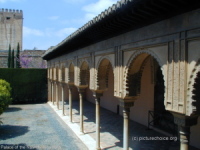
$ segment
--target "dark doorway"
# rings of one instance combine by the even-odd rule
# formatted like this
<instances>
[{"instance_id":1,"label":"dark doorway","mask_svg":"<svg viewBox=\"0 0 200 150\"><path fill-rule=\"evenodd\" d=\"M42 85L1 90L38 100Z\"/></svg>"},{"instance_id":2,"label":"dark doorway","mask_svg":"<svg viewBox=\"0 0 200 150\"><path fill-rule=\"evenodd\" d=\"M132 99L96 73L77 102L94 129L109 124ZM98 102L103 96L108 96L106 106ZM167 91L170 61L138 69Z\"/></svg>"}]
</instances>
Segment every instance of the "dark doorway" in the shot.
<instances>
[{"instance_id":1,"label":"dark doorway","mask_svg":"<svg viewBox=\"0 0 200 150\"><path fill-rule=\"evenodd\" d=\"M154 95L154 127L155 127L164 131L171 134L176 135L177 133L177 126L178 125L174 124L174 120L173 116L170 112L166 111L164 104L164 78L161 70L160 67L157 67L157 69L155 73L155 78Z\"/></svg>"}]
</instances>

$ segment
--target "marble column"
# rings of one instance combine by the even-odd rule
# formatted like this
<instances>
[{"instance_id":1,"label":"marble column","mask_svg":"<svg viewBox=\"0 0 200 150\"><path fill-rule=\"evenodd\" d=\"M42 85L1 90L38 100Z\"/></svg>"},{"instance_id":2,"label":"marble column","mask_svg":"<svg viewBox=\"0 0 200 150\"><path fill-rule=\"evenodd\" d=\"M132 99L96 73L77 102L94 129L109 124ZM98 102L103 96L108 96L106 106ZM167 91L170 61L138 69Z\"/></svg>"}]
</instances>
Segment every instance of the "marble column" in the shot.
<instances>
[{"instance_id":1,"label":"marble column","mask_svg":"<svg viewBox=\"0 0 200 150\"><path fill-rule=\"evenodd\" d=\"M49 88L50 94L49 93L50 96L50 102L52 102L52 89L53 87L52 82L53 81L49 80L50 84L50 90Z\"/></svg>"},{"instance_id":2,"label":"marble column","mask_svg":"<svg viewBox=\"0 0 200 150\"><path fill-rule=\"evenodd\" d=\"M84 121L83 116L84 118L83 113L83 96L85 92L85 88L79 87L78 88L79 94L80 108L80 132L84 133Z\"/></svg>"},{"instance_id":3,"label":"marble column","mask_svg":"<svg viewBox=\"0 0 200 150\"><path fill-rule=\"evenodd\" d=\"M72 86L70 85L68 85L69 93L69 115L70 121L71 123L73 118L72 117Z\"/></svg>"},{"instance_id":4,"label":"marble column","mask_svg":"<svg viewBox=\"0 0 200 150\"><path fill-rule=\"evenodd\" d=\"M173 112L170 112L173 114L174 118L174 123L178 125L179 129L180 139L180 150L187 150L189 149L190 135L190 127L197 124L198 116L196 115L190 116L186 116L186 115Z\"/></svg>"},{"instance_id":5,"label":"marble column","mask_svg":"<svg viewBox=\"0 0 200 150\"><path fill-rule=\"evenodd\" d=\"M96 149L98 150L102 149L100 147L100 98L103 94L103 92L94 92L95 101L96 105Z\"/></svg>"},{"instance_id":6,"label":"marble column","mask_svg":"<svg viewBox=\"0 0 200 150\"><path fill-rule=\"evenodd\" d=\"M63 117L65 115L64 102L64 83L61 83L61 88L62 88L61 92L62 104L62 111Z\"/></svg>"},{"instance_id":7,"label":"marble column","mask_svg":"<svg viewBox=\"0 0 200 150\"><path fill-rule=\"evenodd\" d=\"M123 111L124 126L123 127L123 148L124 150L128 150L129 148L129 120L130 108L124 108Z\"/></svg>"},{"instance_id":8,"label":"marble column","mask_svg":"<svg viewBox=\"0 0 200 150\"><path fill-rule=\"evenodd\" d=\"M53 82L51 80L51 102L53 102Z\"/></svg>"},{"instance_id":9,"label":"marble column","mask_svg":"<svg viewBox=\"0 0 200 150\"><path fill-rule=\"evenodd\" d=\"M56 85L55 87L56 82L54 82L53 85L52 91L53 97L52 95L53 101L53 106L56 99ZM54 94L54 92L55 92L55 93Z\"/></svg>"},{"instance_id":10,"label":"marble column","mask_svg":"<svg viewBox=\"0 0 200 150\"><path fill-rule=\"evenodd\" d=\"M129 119L130 109L134 104L134 102L137 98L137 96L133 97L128 97L123 99L119 99L120 105L123 109L123 125L124 123L123 130L123 148L124 150L128 150L129 148Z\"/></svg>"},{"instance_id":11,"label":"marble column","mask_svg":"<svg viewBox=\"0 0 200 150\"><path fill-rule=\"evenodd\" d=\"M58 91L59 93L58 83L56 83L56 101L57 109L59 109L59 98Z\"/></svg>"}]
</instances>

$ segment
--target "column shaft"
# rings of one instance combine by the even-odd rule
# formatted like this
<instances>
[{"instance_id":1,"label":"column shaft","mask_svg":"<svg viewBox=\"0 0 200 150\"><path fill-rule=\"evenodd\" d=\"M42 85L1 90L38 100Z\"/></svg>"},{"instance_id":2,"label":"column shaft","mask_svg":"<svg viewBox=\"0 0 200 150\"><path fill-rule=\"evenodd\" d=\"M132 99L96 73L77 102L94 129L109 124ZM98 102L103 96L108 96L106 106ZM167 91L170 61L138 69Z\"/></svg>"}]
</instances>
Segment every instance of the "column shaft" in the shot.
<instances>
[{"instance_id":1,"label":"column shaft","mask_svg":"<svg viewBox=\"0 0 200 150\"><path fill-rule=\"evenodd\" d=\"M71 88L69 88L69 112L70 122L72 122L72 99Z\"/></svg>"},{"instance_id":2,"label":"column shaft","mask_svg":"<svg viewBox=\"0 0 200 150\"><path fill-rule=\"evenodd\" d=\"M186 150L190 149L188 148L189 144L190 134L190 127L180 126L179 126L180 140L180 150Z\"/></svg>"},{"instance_id":3,"label":"column shaft","mask_svg":"<svg viewBox=\"0 0 200 150\"><path fill-rule=\"evenodd\" d=\"M96 149L98 150L102 149L100 147L100 98L96 98Z\"/></svg>"},{"instance_id":4,"label":"column shaft","mask_svg":"<svg viewBox=\"0 0 200 150\"><path fill-rule=\"evenodd\" d=\"M79 92L80 104L80 132L84 133L82 132L84 132L83 121L83 93L81 92Z\"/></svg>"},{"instance_id":5,"label":"column shaft","mask_svg":"<svg viewBox=\"0 0 200 150\"><path fill-rule=\"evenodd\" d=\"M49 97L49 101L52 102L52 83L53 82L49 81L50 83L50 87L49 92L50 90Z\"/></svg>"},{"instance_id":6,"label":"column shaft","mask_svg":"<svg viewBox=\"0 0 200 150\"><path fill-rule=\"evenodd\" d=\"M54 106L55 97L56 93L54 93L54 91L56 88L55 87L55 83L53 83L52 94L52 98L53 104Z\"/></svg>"},{"instance_id":7,"label":"column shaft","mask_svg":"<svg viewBox=\"0 0 200 150\"><path fill-rule=\"evenodd\" d=\"M51 102L53 102L53 82L51 82Z\"/></svg>"},{"instance_id":8,"label":"column shaft","mask_svg":"<svg viewBox=\"0 0 200 150\"><path fill-rule=\"evenodd\" d=\"M61 85L62 91L62 96L61 94L62 98L62 114L65 115L64 104L64 85Z\"/></svg>"},{"instance_id":9,"label":"column shaft","mask_svg":"<svg viewBox=\"0 0 200 150\"><path fill-rule=\"evenodd\" d=\"M56 97L57 109L59 109L59 101L58 88L58 83L56 83Z\"/></svg>"},{"instance_id":10,"label":"column shaft","mask_svg":"<svg viewBox=\"0 0 200 150\"><path fill-rule=\"evenodd\" d=\"M129 118L130 108L124 108L123 113L124 122L123 133L123 148L124 150L128 150L129 146Z\"/></svg>"}]
</instances>

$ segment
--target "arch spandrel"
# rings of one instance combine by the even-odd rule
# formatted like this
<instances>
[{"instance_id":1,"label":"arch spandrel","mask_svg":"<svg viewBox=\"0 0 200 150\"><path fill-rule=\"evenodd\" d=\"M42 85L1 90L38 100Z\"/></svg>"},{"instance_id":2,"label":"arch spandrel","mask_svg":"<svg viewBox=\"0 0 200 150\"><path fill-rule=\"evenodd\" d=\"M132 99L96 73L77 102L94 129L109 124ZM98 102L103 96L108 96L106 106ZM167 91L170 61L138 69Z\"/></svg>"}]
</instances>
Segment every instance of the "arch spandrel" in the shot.
<instances>
[{"instance_id":1,"label":"arch spandrel","mask_svg":"<svg viewBox=\"0 0 200 150\"><path fill-rule=\"evenodd\" d=\"M164 45L153 46L145 48L140 48L125 50L124 53L124 57L123 64L127 66L127 65L131 63L130 61L136 56L133 55L138 55L140 53L145 53L149 54L155 58L158 62L160 66L164 66L168 60L168 45L166 44L162 44Z\"/></svg>"},{"instance_id":2,"label":"arch spandrel","mask_svg":"<svg viewBox=\"0 0 200 150\"><path fill-rule=\"evenodd\" d=\"M95 65L96 67L94 68L98 69L100 64L101 63L103 59L105 59L109 60L110 64L111 62L112 68L116 67L114 66L115 62L115 55L113 54L109 54L111 55L101 56L96 56L95 61Z\"/></svg>"}]
</instances>

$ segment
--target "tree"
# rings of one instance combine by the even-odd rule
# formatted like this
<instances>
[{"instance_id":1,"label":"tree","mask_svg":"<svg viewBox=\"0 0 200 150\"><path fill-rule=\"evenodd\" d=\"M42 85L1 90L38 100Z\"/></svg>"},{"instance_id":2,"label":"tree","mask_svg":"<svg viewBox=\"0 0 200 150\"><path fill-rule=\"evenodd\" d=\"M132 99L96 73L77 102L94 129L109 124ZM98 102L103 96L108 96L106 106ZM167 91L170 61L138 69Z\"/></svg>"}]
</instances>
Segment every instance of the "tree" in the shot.
<instances>
[{"instance_id":1,"label":"tree","mask_svg":"<svg viewBox=\"0 0 200 150\"><path fill-rule=\"evenodd\" d=\"M8 106L11 102L12 101L11 94L11 88L9 83L4 80L0 79L0 94L1 92L0 97L0 116L3 112Z\"/></svg>"},{"instance_id":2,"label":"tree","mask_svg":"<svg viewBox=\"0 0 200 150\"><path fill-rule=\"evenodd\" d=\"M8 68L11 68L11 45L9 44L8 59Z\"/></svg>"},{"instance_id":3,"label":"tree","mask_svg":"<svg viewBox=\"0 0 200 150\"><path fill-rule=\"evenodd\" d=\"M22 68L30 68L31 63L32 59L32 57L31 57L26 54L21 53L19 57L20 57L19 60L20 64Z\"/></svg>"},{"instance_id":4,"label":"tree","mask_svg":"<svg viewBox=\"0 0 200 150\"><path fill-rule=\"evenodd\" d=\"M16 68L21 68L19 59L20 55L19 57L20 53L20 47L19 42L17 46L16 60Z\"/></svg>"},{"instance_id":5,"label":"tree","mask_svg":"<svg viewBox=\"0 0 200 150\"><path fill-rule=\"evenodd\" d=\"M9 68L15 68L15 63L14 59L15 59L14 53L14 49L12 50L11 61L11 67Z\"/></svg>"}]
</instances>

